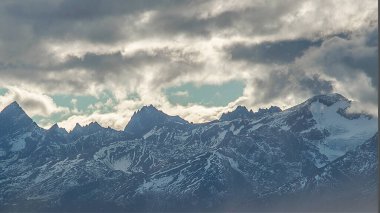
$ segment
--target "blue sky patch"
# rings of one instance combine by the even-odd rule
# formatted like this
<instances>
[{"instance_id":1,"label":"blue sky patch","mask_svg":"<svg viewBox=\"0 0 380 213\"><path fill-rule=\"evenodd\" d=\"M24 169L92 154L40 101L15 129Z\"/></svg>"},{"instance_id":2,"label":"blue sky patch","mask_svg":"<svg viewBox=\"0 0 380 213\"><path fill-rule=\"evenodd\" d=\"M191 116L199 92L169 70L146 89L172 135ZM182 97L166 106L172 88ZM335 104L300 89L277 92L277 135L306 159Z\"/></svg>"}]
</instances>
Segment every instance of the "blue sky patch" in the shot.
<instances>
[{"instance_id":1,"label":"blue sky patch","mask_svg":"<svg viewBox=\"0 0 380 213\"><path fill-rule=\"evenodd\" d=\"M167 96L170 103L175 104L183 105L185 106L191 104L198 104L206 106L225 106L229 103L235 100L243 94L244 87L244 83L241 81L230 81L220 85L201 85L199 86L192 83L187 83L180 86L167 88L164 92Z\"/></svg>"}]
</instances>

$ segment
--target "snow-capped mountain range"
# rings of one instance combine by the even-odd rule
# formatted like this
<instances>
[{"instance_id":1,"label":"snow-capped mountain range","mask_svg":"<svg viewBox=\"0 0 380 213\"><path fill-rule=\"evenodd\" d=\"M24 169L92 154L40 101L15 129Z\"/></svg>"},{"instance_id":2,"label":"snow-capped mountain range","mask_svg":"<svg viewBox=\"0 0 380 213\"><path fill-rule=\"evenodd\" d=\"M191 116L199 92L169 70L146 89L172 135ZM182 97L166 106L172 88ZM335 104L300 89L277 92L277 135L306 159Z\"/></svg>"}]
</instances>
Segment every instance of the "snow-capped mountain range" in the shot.
<instances>
[{"instance_id":1,"label":"snow-capped mountain range","mask_svg":"<svg viewBox=\"0 0 380 213\"><path fill-rule=\"evenodd\" d=\"M376 211L378 168L377 156L378 138L378 118L363 114L353 114L346 111L352 102L338 94L315 96L298 105L283 111L275 106L254 112L241 105L231 112L224 113L219 120L200 124L189 123L178 116L170 116L152 106L146 106L135 113L123 131L102 127L97 122L84 126L77 125L70 133L54 124L48 131L39 127L15 101L0 112L0 211L132 211L208 211L249 212L298 210L303 211L350 211L360 210Z\"/></svg>"}]
</instances>

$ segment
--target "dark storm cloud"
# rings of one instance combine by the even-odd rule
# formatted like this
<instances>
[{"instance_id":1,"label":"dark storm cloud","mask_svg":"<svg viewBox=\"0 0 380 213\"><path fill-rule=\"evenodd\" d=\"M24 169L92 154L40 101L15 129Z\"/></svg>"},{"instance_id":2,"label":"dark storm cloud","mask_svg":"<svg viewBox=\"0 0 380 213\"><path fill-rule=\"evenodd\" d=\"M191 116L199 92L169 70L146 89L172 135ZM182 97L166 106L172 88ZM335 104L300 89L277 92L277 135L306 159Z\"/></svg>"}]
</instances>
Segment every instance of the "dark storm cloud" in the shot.
<instances>
[{"instance_id":1,"label":"dark storm cloud","mask_svg":"<svg viewBox=\"0 0 380 213\"><path fill-rule=\"evenodd\" d=\"M72 40L80 39L95 42L105 43L116 42L120 40L125 40L133 35L134 23L140 13L152 10L162 10L162 8L169 10L177 7L188 2L187 0L175 1L171 1L159 0L155 1L143 0L131 0L127 1L121 0L111 0L107 1L101 0L85 0L81 1L73 0L54 1L44 0L37 0L33 1L10 1L2 4L3 12L8 19L9 24L17 23L27 25L31 33L39 38L69 39ZM125 32L125 26L132 29Z\"/></svg>"},{"instance_id":2,"label":"dark storm cloud","mask_svg":"<svg viewBox=\"0 0 380 213\"><path fill-rule=\"evenodd\" d=\"M276 63L280 63L280 64L293 62L295 58L301 56L305 50L313 46L319 46L322 41L314 41L301 39L299 40L293 40L274 42L264 42L259 44L253 45L249 45L242 43L234 44L230 46L226 47L226 53L230 55L232 60L248 61L252 63L269 63L267 64Z\"/></svg>"},{"instance_id":3,"label":"dark storm cloud","mask_svg":"<svg viewBox=\"0 0 380 213\"><path fill-rule=\"evenodd\" d=\"M287 97L288 94L293 94L302 96L306 94L310 97L310 96L314 95L323 94L329 93L333 91L333 85L331 81L324 80L318 75L308 75L305 73L296 70L288 69L284 69L280 70L275 70L271 71L269 75L265 78L255 78L252 82L253 88L257 88L253 92L252 97L254 97L254 104L269 104L275 100Z\"/></svg>"}]
</instances>

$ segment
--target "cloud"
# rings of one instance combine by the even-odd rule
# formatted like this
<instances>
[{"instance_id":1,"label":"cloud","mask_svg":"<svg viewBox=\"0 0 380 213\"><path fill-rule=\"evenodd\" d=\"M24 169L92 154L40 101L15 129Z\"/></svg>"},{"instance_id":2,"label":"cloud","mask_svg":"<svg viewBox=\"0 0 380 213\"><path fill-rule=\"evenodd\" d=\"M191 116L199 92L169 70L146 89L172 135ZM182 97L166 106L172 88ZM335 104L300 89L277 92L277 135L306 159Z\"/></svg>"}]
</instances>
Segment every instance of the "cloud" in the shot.
<instances>
[{"instance_id":1,"label":"cloud","mask_svg":"<svg viewBox=\"0 0 380 213\"><path fill-rule=\"evenodd\" d=\"M301 57L296 60L294 66L302 70L306 73L317 73L334 84L334 91L343 94L349 98L357 101L365 106L369 112L375 112L378 106L377 90L378 86L378 48L376 42L372 42L379 36L373 31L377 31L377 28L371 28L354 34L349 38L343 38L335 37L324 41L319 48L311 48Z\"/></svg>"},{"instance_id":2,"label":"cloud","mask_svg":"<svg viewBox=\"0 0 380 213\"><path fill-rule=\"evenodd\" d=\"M271 63L280 64L289 63L293 62L296 58L301 56L306 50L313 46L319 46L322 40L315 41L303 39L297 40L289 40L273 42L265 42L257 44L253 44L237 43L230 46L226 47L226 51L230 56L231 60L238 60L249 61L252 63L258 63L273 64Z\"/></svg>"},{"instance_id":3,"label":"cloud","mask_svg":"<svg viewBox=\"0 0 380 213\"><path fill-rule=\"evenodd\" d=\"M190 94L186 91L178 91L174 93L172 93L173 96L182 97L188 97L189 95Z\"/></svg>"},{"instance_id":4,"label":"cloud","mask_svg":"<svg viewBox=\"0 0 380 213\"><path fill-rule=\"evenodd\" d=\"M261 67L261 70L265 69L266 73L248 80L244 94L245 98L244 105L250 106L256 109L264 107L268 107L272 105L276 105L282 108L287 108L296 104L297 104L314 95L329 93L333 91L333 85L331 81L322 78L317 74L311 74L305 73L301 70L293 69L288 66L280 66L274 67L270 66Z\"/></svg>"},{"instance_id":5,"label":"cloud","mask_svg":"<svg viewBox=\"0 0 380 213\"><path fill-rule=\"evenodd\" d=\"M18 87L8 87L7 89L8 91L2 96L0 96L0 108L2 109L14 101L17 101L20 105L30 116L34 116L38 115L40 116L47 117L57 113L68 113L70 109L63 107L57 106L54 102L52 98L46 95L41 94L22 89Z\"/></svg>"},{"instance_id":6,"label":"cloud","mask_svg":"<svg viewBox=\"0 0 380 213\"><path fill-rule=\"evenodd\" d=\"M0 30L0 88L16 88L7 99L25 97L16 95L16 89L40 95L38 103L24 101L24 105L35 114L44 116L65 111L53 102L46 101L51 96L57 94L86 95L98 96L103 90L112 91L115 100L110 106L114 111L101 112L102 104L92 104L94 113L90 116L71 111L69 117L70 122L99 118L105 124L121 128L135 109L145 104L154 104L166 111L184 116L195 121L214 119L224 109L228 109L229 105L219 108L196 105L187 107L203 112L191 117L189 111L169 103L163 91L167 88L190 83L197 85L219 85L232 80L245 82L244 94L231 104L244 104L254 109L270 105L291 106L315 94L333 92L339 92L373 109L377 104L375 96L378 83L377 63L377 2L370 0L364 0L359 3L353 0L321 1L307 1L291 0L271 2L257 0L227 1L213 0L209 1L189 0L172 1L160 0L155 1L141 0L86 0L82 1L68 0L38 0L24 1L0 1L0 28L5 30ZM140 97L132 102L127 99L132 93ZM357 84L357 79L362 80L366 85ZM126 108L125 102L134 107Z\"/></svg>"},{"instance_id":7,"label":"cloud","mask_svg":"<svg viewBox=\"0 0 380 213\"><path fill-rule=\"evenodd\" d=\"M376 115L378 103L377 97L378 77L378 68L377 27L370 27L348 34L340 35L324 38L313 45L305 46L302 51L297 50L297 44L302 43L314 43L311 41L307 42L303 40L284 41L291 46L296 46L293 50L295 54L285 60L282 58L276 58L276 55L286 57L286 49L281 49L283 42L269 43L265 42L257 45L253 45L241 43L226 47L226 57L233 52L232 58L233 63L243 64L244 69L241 73L248 73L246 80L247 84L244 94L244 100L243 104L256 108L276 104L284 108L297 104L313 95L335 92L341 93L348 98L357 101L355 108ZM277 48L268 50L264 47L270 43ZM262 56L266 54L267 60ZM362 107L358 106L362 103Z\"/></svg>"}]
</instances>

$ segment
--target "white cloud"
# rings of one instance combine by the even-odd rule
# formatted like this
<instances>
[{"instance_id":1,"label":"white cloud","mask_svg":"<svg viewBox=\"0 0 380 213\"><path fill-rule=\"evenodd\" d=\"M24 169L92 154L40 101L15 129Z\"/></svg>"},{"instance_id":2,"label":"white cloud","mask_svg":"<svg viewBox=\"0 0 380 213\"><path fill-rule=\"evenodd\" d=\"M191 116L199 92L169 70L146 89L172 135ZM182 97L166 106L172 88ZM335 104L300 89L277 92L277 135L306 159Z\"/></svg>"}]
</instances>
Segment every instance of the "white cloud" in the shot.
<instances>
[{"instance_id":1,"label":"white cloud","mask_svg":"<svg viewBox=\"0 0 380 213\"><path fill-rule=\"evenodd\" d=\"M188 97L189 95L190 94L186 91L178 91L174 93L172 93L173 96L182 97Z\"/></svg>"},{"instance_id":2,"label":"white cloud","mask_svg":"<svg viewBox=\"0 0 380 213\"><path fill-rule=\"evenodd\" d=\"M52 98L39 92L35 92L26 90L19 87L5 87L8 91L2 96L0 96L0 109L2 109L14 101L17 101L20 105L26 112L28 115L33 116L37 115L45 117L51 116L52 114L59 113L67 113L69 112L68 108L57 106L54 102Z\"/></svg>"}]
</instances>

